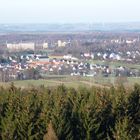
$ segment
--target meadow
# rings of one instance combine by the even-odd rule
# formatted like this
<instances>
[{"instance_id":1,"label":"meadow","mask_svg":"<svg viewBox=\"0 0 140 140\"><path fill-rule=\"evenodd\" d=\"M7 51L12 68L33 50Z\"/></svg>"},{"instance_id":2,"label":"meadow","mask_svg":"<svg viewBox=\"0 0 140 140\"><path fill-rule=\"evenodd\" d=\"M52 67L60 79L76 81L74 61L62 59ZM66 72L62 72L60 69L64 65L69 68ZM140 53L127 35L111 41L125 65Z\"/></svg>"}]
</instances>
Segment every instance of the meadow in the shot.
<instances>
[{"instance_id":1,"label":"meadow","mask_svg":"<svg viewBox=\"0 0 140 140\"><path fill-rule=\"evenodd\" d=\"M68 75L60 76L55 75L53 76L48 76L44 78L46 79L32 80L25 80L13 81L14 85L18 87L25 88L35 86L35 87L43 85L43 86L47 87L51 87L60 85L64 84L67 87L72 87L77 88L81 86L92 87L92 86L103 87L111 87L112 85L116 87L117 86L123 85L125 87L130 88L134 86L134 84L138 83L139 85L140 81L140 78L138 77L99 77L101 76L94 77L90 77L72 76L66 76ZM11 82L7 82L5 83L1 82L0 85L5 87L10 86Z\"/></svg>"}]
</instances>

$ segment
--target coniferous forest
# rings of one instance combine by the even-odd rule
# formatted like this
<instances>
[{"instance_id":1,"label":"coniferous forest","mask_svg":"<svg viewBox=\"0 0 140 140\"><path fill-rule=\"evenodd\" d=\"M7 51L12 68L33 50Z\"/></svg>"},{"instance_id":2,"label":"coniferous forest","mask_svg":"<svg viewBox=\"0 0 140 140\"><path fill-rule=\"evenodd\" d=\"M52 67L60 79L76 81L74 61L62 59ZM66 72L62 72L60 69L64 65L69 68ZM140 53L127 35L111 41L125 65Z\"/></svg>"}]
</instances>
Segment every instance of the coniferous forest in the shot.
<instances>
[{"instance_id":1,"label":"coniferous forest","mask_svg":"<svg viewBox=\"0 0 140 140\"><path fill-rule=\"evenodd\" d=\"M11 86L6 88L1 87L0 90L0 139L3 140L140 140L140 85L135 85L133 89L127 90L122 86L117 88L113 87L109 88L101 88L95 87L87 88L79 87L78 89L72 88L67 88L63 85L57 87L51 88L47 88L41 85L38 89L34 87L25 89L16 88L12 83Z\"/></svg>"}]
</instances>

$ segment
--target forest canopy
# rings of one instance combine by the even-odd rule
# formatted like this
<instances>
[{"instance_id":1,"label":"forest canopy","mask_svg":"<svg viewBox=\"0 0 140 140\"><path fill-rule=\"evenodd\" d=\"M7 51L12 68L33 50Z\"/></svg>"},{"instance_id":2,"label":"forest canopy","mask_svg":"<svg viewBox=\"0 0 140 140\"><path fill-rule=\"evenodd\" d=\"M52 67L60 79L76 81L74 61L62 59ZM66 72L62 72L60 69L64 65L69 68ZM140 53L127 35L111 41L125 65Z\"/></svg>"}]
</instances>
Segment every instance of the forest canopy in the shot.
<instances>
[{"instance_id":1,"label":"forest canopy","mask_svg":"<svg viewBox=\"0 0 140 140\"><path fill-rule=\"evenodd\" d=\"M122 85L118 88L112 87L110 89L93 87L87 88L79 87L78 89L72 88L67 88L63 85L53 88L48 88L41 86L37 90L35 87L23 89L17 88L13 84L8 88L0 87L0 140L21 140L25 139L32 140L92 140L100 140L104 139L113 140L140 140L140 85L135 85L132 90L126 90Z\"/></svg>"}]
</instances>

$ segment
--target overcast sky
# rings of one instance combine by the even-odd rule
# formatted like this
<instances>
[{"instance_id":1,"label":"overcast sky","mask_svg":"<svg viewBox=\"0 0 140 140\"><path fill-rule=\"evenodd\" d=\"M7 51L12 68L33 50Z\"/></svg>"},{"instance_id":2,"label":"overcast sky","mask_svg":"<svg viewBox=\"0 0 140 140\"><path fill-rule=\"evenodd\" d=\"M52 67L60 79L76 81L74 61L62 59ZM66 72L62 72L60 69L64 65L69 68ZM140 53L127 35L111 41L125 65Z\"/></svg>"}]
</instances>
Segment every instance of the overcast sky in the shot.
<instances>
[{"instance_id":1,"label":"overcast sky","mask_svg":"<svg viewBox=\"0 0 140 140\"><path fill-rule=\"evenodd\" d=\"M135 22L140 21L140 0L0 0L0 23L70 23L83 22L87 23L102 22Z\"/></svg>"}]
</instances>

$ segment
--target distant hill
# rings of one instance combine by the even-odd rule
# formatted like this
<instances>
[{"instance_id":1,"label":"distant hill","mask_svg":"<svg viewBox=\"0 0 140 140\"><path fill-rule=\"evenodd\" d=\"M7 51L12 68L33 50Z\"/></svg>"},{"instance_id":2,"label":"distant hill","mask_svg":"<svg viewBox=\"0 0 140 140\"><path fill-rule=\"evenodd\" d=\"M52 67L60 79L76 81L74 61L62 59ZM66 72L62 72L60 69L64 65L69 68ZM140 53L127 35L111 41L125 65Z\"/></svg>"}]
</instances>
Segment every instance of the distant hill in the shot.
<instances>
[{"instance_id":1,"label":"distant hill","mask_svg":"<svg viewBox=\"0 0 140 140\"><path fill-rule=\"evenodd\" d=\"M78 23L76 24L0 24L0 33L18 32L72 32L89 31L117 31L115 32L124 31L139 32L140 30L140 23L96 23L90 24L82 23Z\"/></svg>"}]
</instances>

